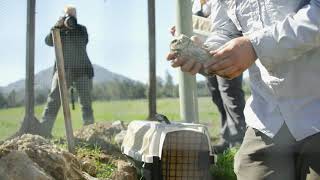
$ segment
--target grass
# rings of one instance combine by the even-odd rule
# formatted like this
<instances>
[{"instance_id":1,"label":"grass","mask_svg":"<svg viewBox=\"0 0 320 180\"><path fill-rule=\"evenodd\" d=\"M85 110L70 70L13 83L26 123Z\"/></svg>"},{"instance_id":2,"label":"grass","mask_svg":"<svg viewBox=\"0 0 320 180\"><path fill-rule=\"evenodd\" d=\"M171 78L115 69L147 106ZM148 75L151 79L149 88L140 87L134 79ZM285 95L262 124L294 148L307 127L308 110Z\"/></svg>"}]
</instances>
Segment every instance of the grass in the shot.
<instances>
[{"instance_id":1,"label":"grass","mask_svg":"<svg viewBox=\"0 0 320 180\"><path fill-rule=\"evenodd\" d=\"M94 102L93 104L94 114L96 122L121 120L127 122L134 120L142 120L146 119L148 112L147 108L148 104L147 100L126 100L124 101L112 101ZM17 131L24 116L24 108L22 107L6 109L0 110L0 141L8 137ZM206 98L199 98L198 102L199 106L199 115L200 123L208 124L210 131L211 137L217 137L219 132L219 115L217 110L210 98L204 97ZM174 98L170 99L159 99L157 102L157 109L158 113L164 114L171 120L180 120L179 107L179 99ZM62 137L65 133L62 110L60 110L53 131L53 135L56 137ZM71 114L73 122L73 130L79 129L82 126L80 105L76 103L76 109L71 111ZM44 106L45 105L35 106L35 116L40 120Z\"/></svg>"},{"instance_id":2,"label":"grass","mask_svg":"<svg viewBox=\"0 0 320 180\"><path fill-rule=\"evenodd\" d=\"M213 175L215 180L235 180L237 179L233 171L233 164L234 160L233 160L237 150L237 148L232 148L223 153L218 155L216 164L212 166L211 171L211 172Z\"/></svg>"},{"instance_id":3,"label":"grass","mask_svg":"<svg viewBox=\"0 0 320 180\"><path fill-rule=\"evenodd\" d=\"M97 176L97 178L110 178L112 174L116 169L117 168L115 164L111 161L105 162L101 161L100 155L101 157L102 152L99 146L92 147L90 146L82 146L76 148L76 153L78 157L90 157L90 159L92 159L96 168Z\"/></svg>"},{"instance_id":4,"label":"grass","mask_svg":"<svg viewBox=\"0 0 320 180\"><path fill-rule=\"evenodd\" d=\"M97 122L121 120L128 123L133 120L145 120L149 112L147 110L148 104L147 100L127 100L125 101L113 101L95 102L93 103L94 115ZM210 134L213 139L217 139L219 132L220 123L218 110L209 97L198 98L199 122L208 125ZM18 108L4 109L0 110L0 140L3 140L17 131L24 116L24 110L23 106ZM233 172L233 157L236 151L234 148L218 157L217 164L214 165L212 172L216 179L229 180L236 180L235 176ZM97 176L102 178L109 177L116 168L113 163L105 163L98 160L98 157L101 152L99 148L78 147L77 153L81 155L80 153L94 157L98 173ZM164 114L171 120L175 120L180 121L179 104L179 99L173 98L169 99L157 99L157 109L158 113ZM65 133L63 117L62 111L60 110L53 130L53 134L55 138L63 137ZM76 109L71 111L74 131L82 126L81 117L81 111L78 104L76 104ZM35 106L35 116L40 120L44 105Z\"/></svg>"}]
</instances>

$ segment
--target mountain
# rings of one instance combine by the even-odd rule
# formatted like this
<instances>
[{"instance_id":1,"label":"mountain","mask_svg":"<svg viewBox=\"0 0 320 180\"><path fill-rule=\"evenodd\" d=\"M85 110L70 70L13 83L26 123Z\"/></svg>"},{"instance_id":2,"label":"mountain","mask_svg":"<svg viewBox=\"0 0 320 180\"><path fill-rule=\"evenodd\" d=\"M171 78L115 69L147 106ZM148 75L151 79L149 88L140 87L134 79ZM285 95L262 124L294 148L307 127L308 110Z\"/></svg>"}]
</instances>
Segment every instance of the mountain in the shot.
<instances>
[{"instance_id":1,"label":"mountain","mask_svg":"<svg viewBox=\"0 0 320 180\"><path fill-rule=\"evenodd\" d=\"M98 65L93 64L95 75L93 79L93 83L96 84L105 83L113 81L135 81L131 79L119 74L114 73ZM49 90L51 87L51 83L53 71L53 67L50 67L35 74L35 90ZM25 80L23 79L12 83L5 87L0 87L0 91L4 93L5 94L7 94L14 90L17 92L23 92L25 87Z\"/></svg>"}]
</instances>

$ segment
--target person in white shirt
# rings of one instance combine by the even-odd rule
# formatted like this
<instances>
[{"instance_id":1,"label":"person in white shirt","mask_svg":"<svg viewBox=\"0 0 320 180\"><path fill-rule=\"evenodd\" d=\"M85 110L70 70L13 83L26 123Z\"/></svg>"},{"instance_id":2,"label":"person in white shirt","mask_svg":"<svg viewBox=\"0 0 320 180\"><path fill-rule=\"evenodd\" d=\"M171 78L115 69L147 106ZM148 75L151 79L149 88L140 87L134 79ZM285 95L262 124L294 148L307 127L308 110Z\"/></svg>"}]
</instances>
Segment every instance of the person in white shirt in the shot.
<instances>
[{"instance_id":1,"label":"person in white shirt","mask_svg":"<svg viewBox=\"0 0 320 180\"><path fill-rule=\"evenodd\" d=\"M239 76L230 80L219 76L206 76L207 86L212 98L212 100L217 107L220 114L220 121L221 127L220 134L220 138L219 142L214 145L213 149L215 153L222 153L226 150L231 147L237 146L241 144L246 130L246 125L244 116L243 111L245 106L245 102L244 93L242 89L242 73ZM214 29L219 27L219 24L223 23L223 18L216 17L222 9L218 7L214 4L212 0L195 0L192 7L192 11L194 15L210 19L210 29L214 30ZM204 35L199 35L197 39L202 40L200 39L205 39ZM197 30L195 26L194 32L197 36ZM208 31L207 34L211 34Z\"/></svg>"},{"instance_id":2,"label":"person in white shirt","mask_svg":"<svg viewBox=\"0 0 320 180\"><path fill-rule=\"evenodd\" d=\"M238 1L232 0L215 0L215 5L223 10L216 17L224 19L216 30L210 35L205 44L211 49L212 59L208 64L200 64L195 60L178 58L170 52L167 59L171 61L173 67L179 67L186 72L193 74L198 73L202 67L210 73L231 79L241 74L244 70L248 69L250 79L252 95L247 102L244 113L248 127L243 142L235 158L234 168L238 180L320 180L320 116L320 9L320 0L293 0L289 1L279 0L259 0L255 1L249 0Z\"/></svg>"}]
</instances>

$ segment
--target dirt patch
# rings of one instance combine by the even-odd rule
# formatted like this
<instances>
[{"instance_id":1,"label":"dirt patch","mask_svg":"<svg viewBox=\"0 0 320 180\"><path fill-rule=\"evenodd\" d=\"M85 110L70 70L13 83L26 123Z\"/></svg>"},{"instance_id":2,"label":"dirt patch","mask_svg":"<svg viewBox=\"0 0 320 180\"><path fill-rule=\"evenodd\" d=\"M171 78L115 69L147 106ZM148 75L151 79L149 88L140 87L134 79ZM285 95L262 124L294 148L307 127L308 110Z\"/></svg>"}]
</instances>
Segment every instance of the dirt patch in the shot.
<instances>
[{"instance_id":1,"label":"dirt patch","mask_svg":"<svg viewBox=\"0 0 320 180\"><path fill-rule=\"evenodd\" d=\"M54 179L65 180L84 179L88 179L88 177L84 176L81 164L79 160L72 154L58 147L42 137L37 135L26 134L26 135L21 136L5 142L0 146L0 153L1 169L7 169L14 166L12 166L13 161L15 170L23 170L18 173L14 170L8 171L0 171L0 179L4 180L9 179L6 177L16 177L15 180L24 179L39 179L37 178L25 178L34 176L40 179Z\"/></svg>"}]
</instances>

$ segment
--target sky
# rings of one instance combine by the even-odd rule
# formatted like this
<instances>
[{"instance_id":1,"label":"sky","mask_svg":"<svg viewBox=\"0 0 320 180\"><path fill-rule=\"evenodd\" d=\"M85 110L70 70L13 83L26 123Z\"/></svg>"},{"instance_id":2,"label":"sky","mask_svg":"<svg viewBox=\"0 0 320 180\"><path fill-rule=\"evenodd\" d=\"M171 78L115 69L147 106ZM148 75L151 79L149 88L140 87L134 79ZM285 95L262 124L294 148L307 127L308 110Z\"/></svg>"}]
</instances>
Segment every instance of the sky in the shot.
<instances>
[{"instance_id":1,"label":"sky","mask_svg":"<svg viewBox=\"0 0 320 180\"><path fill-rule=\"evenodd\" d=\"M93 64L97 64L113 72L121 74L133 79L147 83L148 79L148 17L147 0L53 0L37 0L36 5L36 26L35 71L36 73L46 68L51 67L54 63L54 48L45 45L44 40L45 36L49 33L50 29L62 14L63 7L67 4L71 4L77 7L78 22L86 26L89 36L89 42L87 48L90 59ZM0 0L0 21L1 27L0 40L0 55L1 59L0 74L0 86L5 86L17 80L25 78L26 34L26 0ZM169 44L172 39L168 29L175 24L176 16L176 4L174 0L162 0L156 2L156 57L157 75L164 78L167 70L174 77L174 81L177 82L178 73L176 69L171 68L165 57L169 49Z\"/></svg>"}]
</instances>

